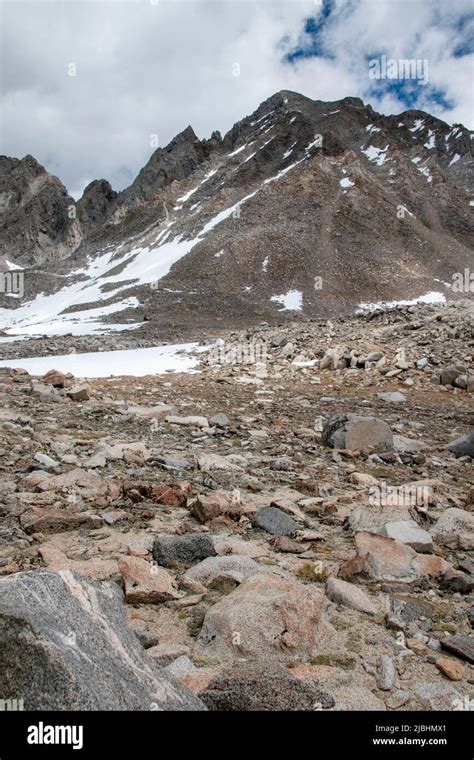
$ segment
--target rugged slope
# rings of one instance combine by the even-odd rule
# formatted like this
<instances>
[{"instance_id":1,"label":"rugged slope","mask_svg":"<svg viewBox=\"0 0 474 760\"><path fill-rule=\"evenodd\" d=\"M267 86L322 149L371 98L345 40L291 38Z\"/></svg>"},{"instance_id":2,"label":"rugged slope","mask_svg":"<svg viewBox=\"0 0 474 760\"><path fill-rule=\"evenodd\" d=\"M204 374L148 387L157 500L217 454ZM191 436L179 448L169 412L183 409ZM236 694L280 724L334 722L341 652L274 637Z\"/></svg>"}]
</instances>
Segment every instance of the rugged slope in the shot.
<instances>
[{"instance_id":1,"label":"rugged slope","mask_svg":"<svg viewBox=\"0 0 474 760\"><path fill-rule=\"evenodd\" d=\"M149 319L163 325L186 328L197 322L235 324L297 315L331 315L356 308L359 303L419 296L433 290L450 297L453 274L470 266L472 159L470 133L462 126L451 127L426 113L410 110L398 116L384 117L355 97L325 104L285 90L269 98L250 116L237 123L223 139L217 132L208 140L200 141L189 126L165 148L157 150L129 188L116 195L104 180L91 184L77 205L78 236L69 248L74 273L66 280L28 274L25 300L66 283L61 296L41 305L41 312L57 318L58 308L81 309L83 321L89 309L106 306L111 316L119 310L123 321ZM12 315L0 314L0 322L30 324L35 306ZM11 243L8 260L21 263ZM64 264L52 269L57 274L68 274Z\"/></svg>"}]
</instances>

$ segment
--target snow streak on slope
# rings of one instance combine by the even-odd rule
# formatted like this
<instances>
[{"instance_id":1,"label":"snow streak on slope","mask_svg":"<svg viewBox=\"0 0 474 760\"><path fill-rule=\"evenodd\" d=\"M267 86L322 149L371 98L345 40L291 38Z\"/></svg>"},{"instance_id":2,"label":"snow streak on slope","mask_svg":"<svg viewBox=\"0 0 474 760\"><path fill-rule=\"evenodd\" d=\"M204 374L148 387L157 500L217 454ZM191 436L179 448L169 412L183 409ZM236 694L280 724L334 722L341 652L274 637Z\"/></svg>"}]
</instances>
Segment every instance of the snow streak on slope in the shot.
<instances>
[{"instance_id":1,"label":"snow streak on slope","mask_svg":"<svg viewBox=\"0 0 474 760\"><path fill-rule=\"evenodd\" d=\"M26 303L14 310L0 309L0 327L11 334L20 333L59 335L70 331L73 325L77 335L93 332L89 323L93 322L95 332L101 329L100 318L139 305L137 298L132 297L97 306L96 304L114 299L122 292L138 285L155 284L168 274L173 264L185 256L213 229L232 215L238 208L256 195L263 186L278 180L310 156L307 151L302 158L261 183L259 187L232 205L213 216L192 239L185 239L180 234L169 240L175 220L169 221L150 246L136 247L122 253L123 244L90 260L84 268L72 272L70 276L75 282L52 294L40 294L33 301ZM82 305L87 307L82 310L64 312ZM216 172L209 172L204 181L210 178Z\"/></svg>"}]
</instances>

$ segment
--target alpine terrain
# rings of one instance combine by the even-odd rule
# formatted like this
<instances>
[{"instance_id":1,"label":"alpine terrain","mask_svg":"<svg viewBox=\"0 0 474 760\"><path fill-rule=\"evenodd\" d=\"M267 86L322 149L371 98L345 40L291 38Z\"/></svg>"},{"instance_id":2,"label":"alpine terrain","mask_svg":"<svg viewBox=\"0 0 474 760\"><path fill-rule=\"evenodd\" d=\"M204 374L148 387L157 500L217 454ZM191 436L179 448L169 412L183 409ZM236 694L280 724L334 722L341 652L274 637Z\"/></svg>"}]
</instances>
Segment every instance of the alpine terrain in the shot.
<instances>
[{"instance_id":1,"label":"alpine terrain","mask_svg":"<svg viewBox=\"0 0 474 760\"><path fill-rule=\"evenodd\" d=\"M78 201L31 156L0 159L0 699L9 709L44 710L355 711L464 711L474 706L474 477L474 375L472 217L474 203L472 133L417 110L384 117L355 97L327 103L282 90L227 132L200 141L190 126L153 154L130 186L117 193L105 178L91 182Z\"/></svg>"}]
</instances>

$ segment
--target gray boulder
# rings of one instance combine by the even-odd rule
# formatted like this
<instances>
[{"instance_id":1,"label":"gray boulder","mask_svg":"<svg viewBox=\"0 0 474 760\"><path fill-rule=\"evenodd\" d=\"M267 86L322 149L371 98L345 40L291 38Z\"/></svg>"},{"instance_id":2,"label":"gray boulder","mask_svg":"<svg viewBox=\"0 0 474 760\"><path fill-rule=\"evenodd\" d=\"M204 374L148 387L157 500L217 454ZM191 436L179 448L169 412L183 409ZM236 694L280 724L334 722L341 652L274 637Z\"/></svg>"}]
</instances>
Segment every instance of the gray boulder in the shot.
<instances>
[{"instance_id":1,"label":"gray boulder","mask_svg":"<svg viewBox=\"0 0 474 760\"><path fill-rule=\"evenodd\" d=\"M252 525L262 529L274 535L283 536L290 536L294 534L298 527L297 523L288 515L281 510L275 507L266 507L259 510L252 518Z\"/></svg>"},{"instance_id":2,"label":"gray boulder","mask_svg":"<svg viewBox=\"0 0 474 760\"><path fill-rule=\"evenodd\" d=\"M458 365L450 365L442 370L440 374L440 384L445 385L454 385L457 378L465 372L465 367Z\"/></svg>"},{"instance_id":3,"label":"gray boulder","mask_svg":"<svg viewBox=\"0 0 474 760\"><path fill-rule=\"evenodd\" d=\"M306 657L319 654L322 641L327 642L334 632L327 620L325 612L326 600L324 594L308 585L272 574L261 573L246 579L234 590L208 609L197 642L198 653L206 657L227 659L236 657L256 660L260 663L269 660L287 659L296 656Z\"/></svg>"},{"instance_id":4,"label":"gray boulder","mask_svg":"<svg viewBox=\"0 0 474 760\"><path fill-rule=\"evenodd\" d=\"M383 392L378 394L379 398L386 402L393 403L401 403L406 401L406 396L402 392L397 391L393 392Z\"/></svg>"},{"instance_id":5,"label":"gray boulder","mask_svg":"<svg viewBox=\"0 0 474 760\"><path fill-rule=\"evenodd\" d=\"M453 507L445 510L440 517L432 529L433 536L436 542L443 546L454 548L463 548L471 549L474 545L474 514L463 509Z\"/></svg>"},{"instance_id":6,"label":"gray boulder","mask_svg":"<svg viewBox=\"0 0 474 760\"><path fill-rule=\"evenodd\" d=\"M342 416L331 419L324 427L321 436L321 441L323 445L333 448L376 452L392 451L394 447L393 435L387 423L374 417L368 417L351 414L347 414Z\"/></svg>"},{"instance_id":7,"label":"gray boulder","mask_svg":"<svg viewBox=\"0 0 474 760\"><path fill-rule=\"evenodd\" d=\"M410 546L418 552L431 552L433 548L433 543L431 535L425 530L420 527L415 521L411 520L402 520L385 523L384 532L388 537L392 538L401 543Z\"/></svg>"},{"instance_id":8,"label":"gray boulder","mask_svg":"<svg viewBox=\"0 0 474 760\"><path fill-rule=\"evenodd\" d=\"M468 456L474 459L474 430L464 437L465 438L460 438L448 444L448 449L458 457L463 456Z\"/></svg>"},{"instance_id":9,"label":"gray boulder","mask_svg":"<svg viewBox=\"0 0 474 760\"><path fill-rule=\"evenodd\" d=\"M257 665L239 665L217 675L199 696L211 711L311 711L319 709L328 709L334 706L334 699L330 694L313 684L296 678L283 667L276 665L271 666Z\"/></svg>"},{"instance_id":10,"label":"gray boulder","mask_svg":"<svg viewBox=\"0 0 474 760\"><path fill-rule=\"evenodd\" d=\"M205 709L199 699L171 678L162 675L148 656L127 624L122 605L122 594L115 584L90 582L68 571L57 573L37 571L13 574L0 580L0 693L3 699L23 697L26 710L146 710L194 710Z\"/></svg>"},{"instance_id":11,"label":"gray boulder","mask_svg":"<svg viewBox=\"0 0 474 760\"><path fill-rule=\"evenodd\" d=\"M328 598L337 603L370 615L375 615L379 614L381 610L362 589L353 584L334 577L330 577L327 582L326 591Z\"/></svg>"},{"instance_id":12,"label":"gray boulder","mask_svg":"<svg viewBox=\"0 0 474 760\"><path fill-rule=\"evenodd\" d=\"M450 711L459 709L458 705L462 705L463 695L456 688L449 683L442 682L422 681L418 681L412 684L412 691L424 710L439 711Z\"/></svg>"},{"instance_id":13,"label":"gray boulder","mask_svg":"<svg viewBox=\"0 0 474 760\"><path fill-rule=\"evenodd\" d=\"M153 543L153 558L160 566L169 567L176 563L191 564L217 554L213 541L208 535L201 533L195 533L179 536L158 536Z\"/></svg>"}]
</instances>

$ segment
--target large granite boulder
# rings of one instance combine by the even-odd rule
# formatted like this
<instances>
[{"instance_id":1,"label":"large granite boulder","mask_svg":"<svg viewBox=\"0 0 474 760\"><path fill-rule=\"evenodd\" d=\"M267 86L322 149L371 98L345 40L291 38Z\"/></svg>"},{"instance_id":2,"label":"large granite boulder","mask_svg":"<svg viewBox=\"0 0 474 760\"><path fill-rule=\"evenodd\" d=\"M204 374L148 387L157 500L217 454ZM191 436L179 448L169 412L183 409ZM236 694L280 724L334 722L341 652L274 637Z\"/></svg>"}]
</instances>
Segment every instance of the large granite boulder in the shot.
<instances>
[{"instance_id":1,"label":"large granite boulder","mask_svg":"<svg viewBox=\"0 0 474 760\"><path fill-rule=\"evenodd\" d=\"M201 701L174 680L161 674L127 625L122 606L122 594L115 584L90 582L68 571L59 572L36 571L14 574L0 580L0 693L3 699L23 697L26 710L194 710L205 709Z\"/></svg>"}]
</instances>

